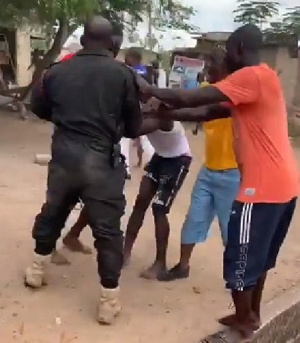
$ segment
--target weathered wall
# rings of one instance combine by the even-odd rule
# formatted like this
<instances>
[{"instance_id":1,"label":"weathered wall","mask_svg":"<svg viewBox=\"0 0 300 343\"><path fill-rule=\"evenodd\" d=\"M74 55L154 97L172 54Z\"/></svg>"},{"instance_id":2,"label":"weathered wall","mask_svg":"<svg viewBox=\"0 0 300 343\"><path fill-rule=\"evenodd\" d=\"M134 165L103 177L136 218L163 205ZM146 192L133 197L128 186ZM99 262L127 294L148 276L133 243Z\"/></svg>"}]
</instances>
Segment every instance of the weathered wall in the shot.
<instances>
[{"instance_id":1,"label":"weathered wall","mask_svg":"<svg viewBox=\"0 0 300 343\"><path fill-rule=\"evenodd\" d=\"M295 95L295 89L296 85L300 80L300 75L298 75L298 59L294 59L290 57L289 52L287 48L279 48L276 55L276 65L275 69L280 72L280 78L285 96L288 106L291 106L293 103Z\"/></svg>"}]
</instances>

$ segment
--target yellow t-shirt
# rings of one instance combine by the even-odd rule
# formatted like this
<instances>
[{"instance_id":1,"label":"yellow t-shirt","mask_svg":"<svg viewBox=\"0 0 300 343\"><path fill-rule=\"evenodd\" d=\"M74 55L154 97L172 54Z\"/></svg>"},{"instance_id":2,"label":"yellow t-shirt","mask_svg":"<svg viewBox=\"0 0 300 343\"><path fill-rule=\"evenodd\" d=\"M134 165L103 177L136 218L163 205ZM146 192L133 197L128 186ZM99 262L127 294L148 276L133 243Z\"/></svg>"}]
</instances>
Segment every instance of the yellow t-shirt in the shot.
<instances>
[{"instance_id":1,"label":"yellow t-shirt","mask_svg":"<svg viewBox=\"0 0 300 343\"><path fill-rule=\"evenodd\" d=\"M224 119L219 119L204 123L203 122L203 126L205 137L205 165L208 169L213 170L217 170L219 171L229 169L233 169L238 167L235 156L233 146L233 137L232 118L226 118ZM210 83L204 82L199 86L202 87L206 86Z\"/></svg>"}]
</instances>

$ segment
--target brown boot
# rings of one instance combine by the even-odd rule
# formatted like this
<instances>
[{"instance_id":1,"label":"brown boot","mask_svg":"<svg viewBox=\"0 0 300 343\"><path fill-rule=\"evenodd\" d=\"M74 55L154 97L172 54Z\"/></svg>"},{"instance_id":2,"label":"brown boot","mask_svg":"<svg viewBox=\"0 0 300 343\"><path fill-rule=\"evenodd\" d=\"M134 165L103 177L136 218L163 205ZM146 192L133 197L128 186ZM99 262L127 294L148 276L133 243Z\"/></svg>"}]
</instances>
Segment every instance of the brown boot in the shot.
<instances>
[{"instance_id":1,"label":"brown boot","mask_svg":"<svg viewBox=\"0 0 300 343\"><path fill-rule=\"evenodd\" d=\"M44 285L46 284L45 265L47 259L48 261L48 256L44 256L36 254L34 254L34 257L32 266L27 268L25 272L25 285L26 285L33 288L40 288Z\"/></svg>"},{"instance_id":2,"label":"brown boot","mask_svg":"<svg viewBox=\"0 0 300 343\"><path fill-rule=\"evenodd\" d=\"M121 306L119 298L120 291L119 287L115 289L106 289L102 287L101 290L100 301L98 313L98 317L97 319L100 324L105 325L112 325L116 317L120 312L121 310Z\"/></svg>"}]
</instances>

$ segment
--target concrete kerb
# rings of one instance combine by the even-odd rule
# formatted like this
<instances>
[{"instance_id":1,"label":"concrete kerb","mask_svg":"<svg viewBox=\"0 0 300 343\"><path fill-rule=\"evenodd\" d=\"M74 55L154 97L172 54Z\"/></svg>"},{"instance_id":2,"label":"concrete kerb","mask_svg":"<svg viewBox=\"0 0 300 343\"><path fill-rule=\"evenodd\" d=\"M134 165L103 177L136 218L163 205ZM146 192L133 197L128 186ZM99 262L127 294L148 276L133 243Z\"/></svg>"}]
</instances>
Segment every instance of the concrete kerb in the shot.
<instances>
[{"instance_id":1,"label":"concrete kerb","mask_svg":"<svg viewBox=\"0 0 300 343\"><path fill-rule=\"evenodd\" d=\"M296 288L275 299L266 305L263 315L264 323L262 327L255 334L252 340L242 341L228 330L220 331L201 340L199 343L275 343L300 343L300 290Z\"/></svg>"}]
</instances>

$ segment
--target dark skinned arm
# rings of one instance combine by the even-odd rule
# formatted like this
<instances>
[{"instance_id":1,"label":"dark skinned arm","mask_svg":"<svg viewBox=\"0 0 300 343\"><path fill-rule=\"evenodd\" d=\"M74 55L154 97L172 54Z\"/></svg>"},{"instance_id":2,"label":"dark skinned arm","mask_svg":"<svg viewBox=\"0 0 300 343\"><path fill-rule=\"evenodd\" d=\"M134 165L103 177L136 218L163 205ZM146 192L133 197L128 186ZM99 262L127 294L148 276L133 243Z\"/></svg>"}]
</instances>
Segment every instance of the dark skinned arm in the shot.
<instances>
[{"instance_id":1,"label":"dark skinned arm","mask_svg":"<svg viewBox=\"0 0 300 343\"><path fill-rule=\"evenodd\" d=\"M218 104L216 105L203 106L194 108L173 109L169 109L165 107L161 107L159 111L154 114L154 115L164 119L171 120L179 121L198 122L202 122L209 121L217 119L226 118L230 117L231 113L230 108Z\"/></svg>"},{"instance_id":2,"label":"dark skinned arm","mask_svg":"<svg viewBox=\"0 0 300 343\"><path fill-rule=\"evenodd\" d=\"M171 131L173 128L174 122L171 120L165 120L165 118L162 119L157 117L158 118L149 118L149 117L143 119L143 122L139 132L139 136L145 135L153 132L159 129L166 131Z\"/></svg>"},{"instance_id":3,"label":"dark skinned arm","mask_svg":"<svg viewBox=\"0 0 300 343\"><path fill-rule=\"evenodd\" d=\"M166 89L159 88L152 86L147 85L139 80L138 81L141 92L145 95L152 96L167 104L177 108L192 108L200 106L212 104L229 101L229 98L221 92L214 86L208 86L201 88L197 88L190 90L175 89L171 89L165 88Z\"/></svg>"}]
</instances>

